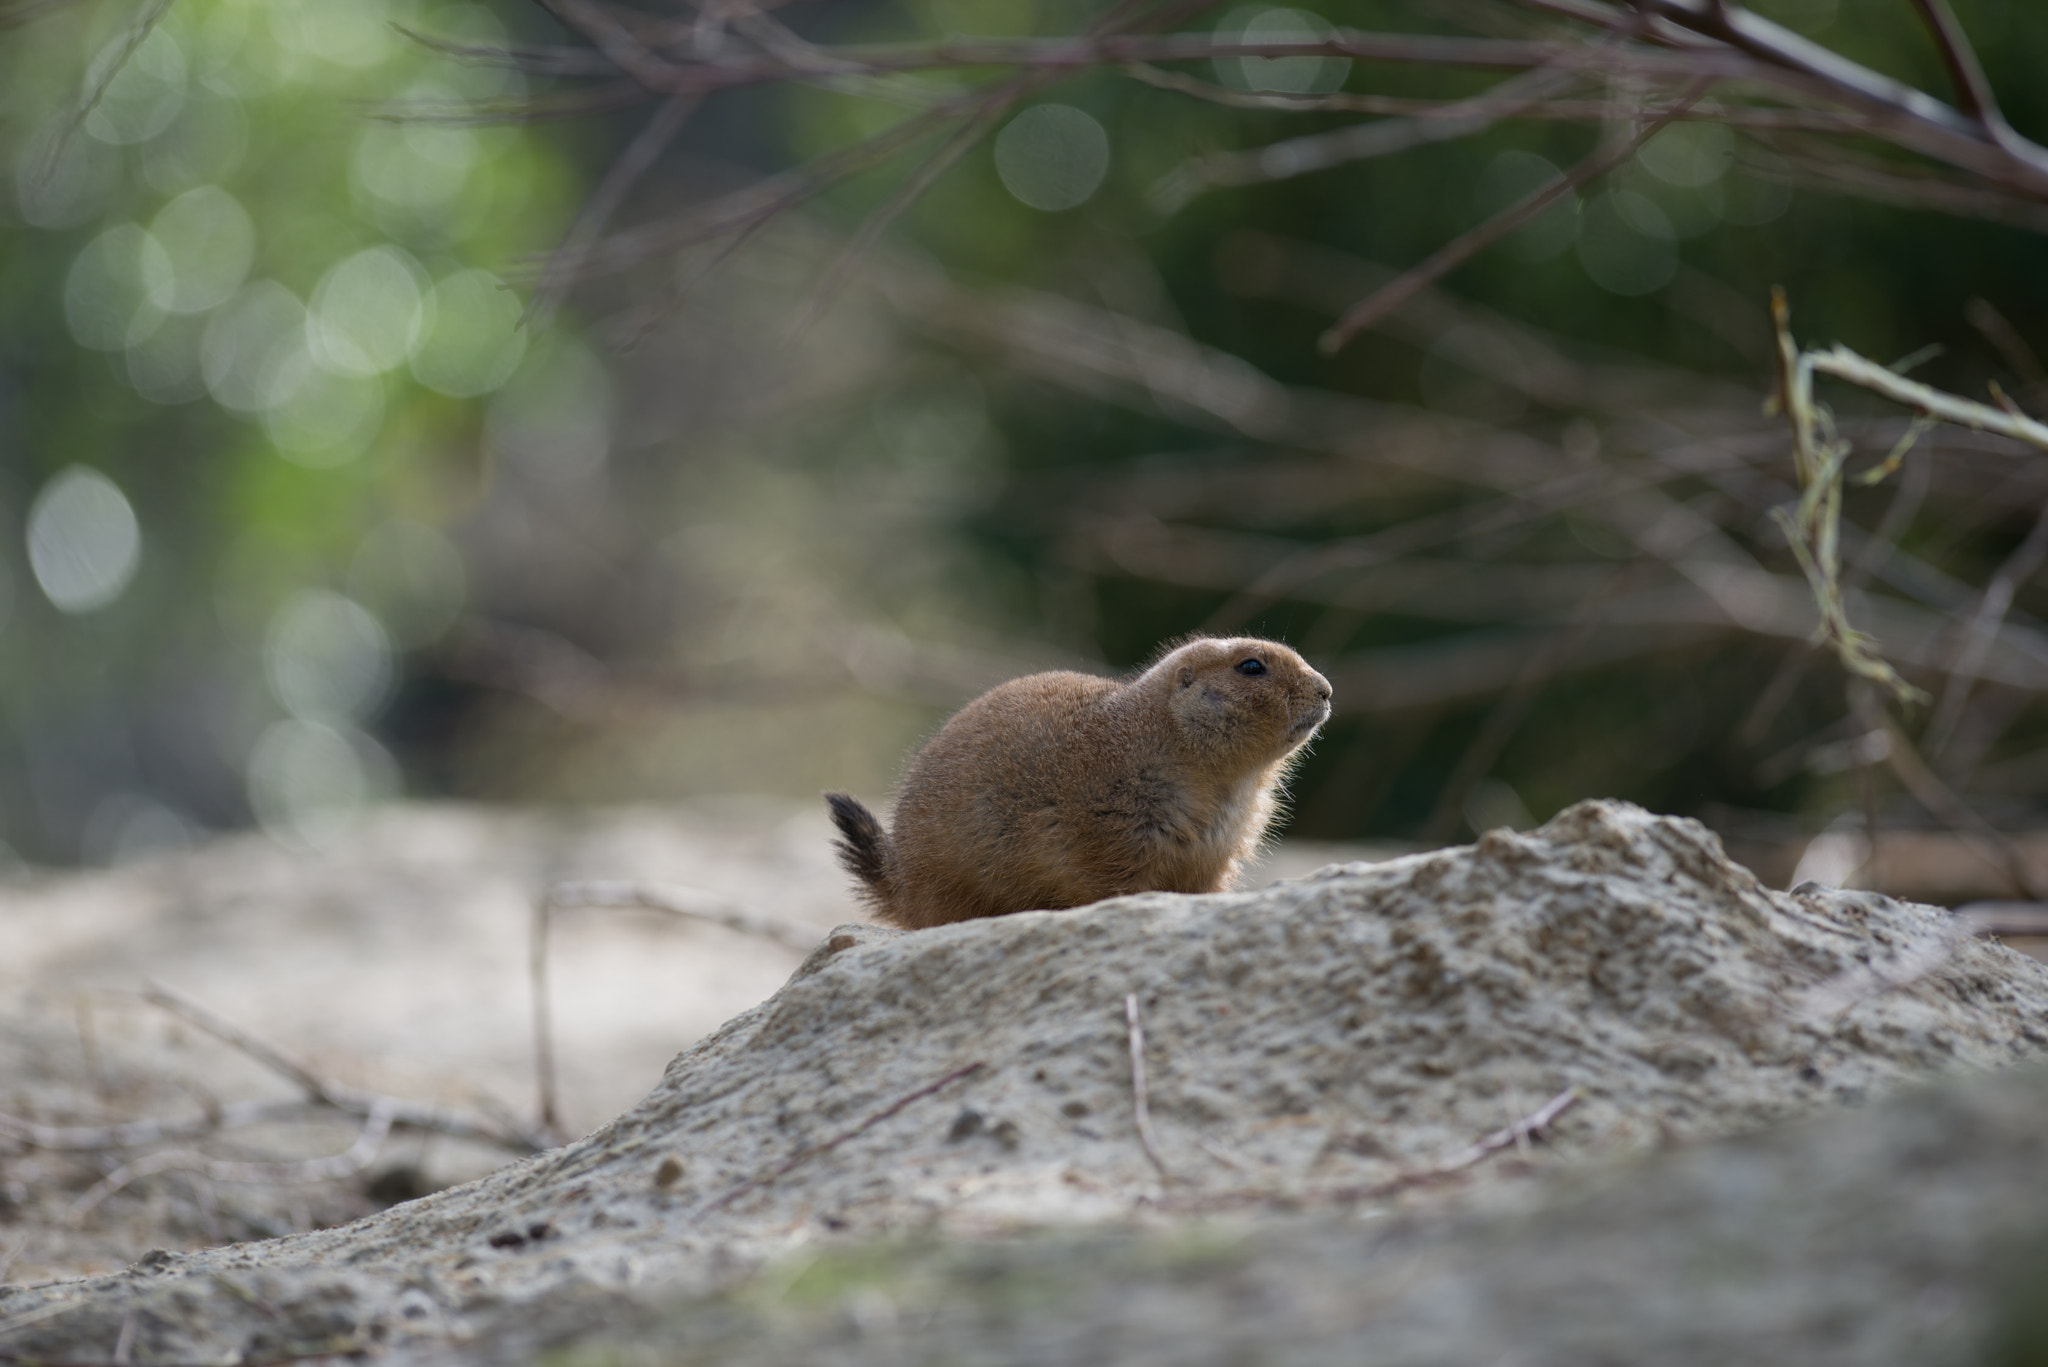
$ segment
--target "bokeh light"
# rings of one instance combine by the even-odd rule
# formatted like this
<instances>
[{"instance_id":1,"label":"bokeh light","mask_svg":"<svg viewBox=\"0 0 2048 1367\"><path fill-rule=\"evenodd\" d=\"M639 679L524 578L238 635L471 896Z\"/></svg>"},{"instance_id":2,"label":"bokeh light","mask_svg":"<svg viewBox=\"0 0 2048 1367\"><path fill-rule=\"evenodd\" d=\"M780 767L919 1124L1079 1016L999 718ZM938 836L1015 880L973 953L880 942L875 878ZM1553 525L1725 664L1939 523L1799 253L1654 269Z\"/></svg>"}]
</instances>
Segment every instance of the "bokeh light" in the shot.
<instances>
[{"instance_id":1,"label":"bokeh light","mask_svg":"<svg viewBox=\"0 0 2048 1367\"><path fill-rule=\"evenodd\" d=\"M1104 127L1087 112L1066 104L1040 104L1026 110L1006 125L994 142L993 157L1002 183L1020 202L1039 210L1051 212L1076 208L1091 199L1107 174L1111 149Z\"/></svg>"},{"instance_id":2,"label":"bokeh light","mask_svg":"<svg viewBox=\"0 0 2048 1367\"><path fill-rule=\"evenodd\" d=\"M290 847L315 850L343 834L366 806L394 795L398 791L397 768L389 753L373 739L355 728L294 719L276 723L263 732L252 751L247 768L248 799L265 832Z\"/></svg>"},{"instance_id":3,"label":"bokeh light","mask_svg":"<svg viewBox=\"0 0 2048 1367\"><path fill-rule=\"evenodd\" d=\"M1223 58L1215 63L1221 81L1238 89L1277 94L1322 94L1342 89L1352 64L1346 57L1305 56ZM1327 39L1335 30L1320 16L1309 11L1278 7L1238 9L1226 15L1216 28L1219 36L1258 42L1309 42Z\"/></svg>"},{"instance_id":4,"label":"bokeh light","mask_svg":"<svg viewBox=\"0 0 2048 1367\"><path fill-rule=\"evenodd\" d=\"M177 196L161 209L150 224L150 233L167 257L167 268L152 283L151 302L170 313L198 313L214 308L233 296L247 275L255 254L255 229L245 209L235 197L217 185L198 186Z\"/></svg>"},{"instance_id":5,"label":"bokeh light","mask_svg":"<svg viewBox=\"0 0 2048 1367\"><path fill-rule=\"evenodd\" d=\"M453 273L436 284L429 299L432 321L412 361L412 372L423 385L453 397L476 397L492 392L505 383L519 364L527 345L527 333L519 328L522 302L496 275L478 268Z\"/></svg>"},{"instance_id":6,"label":"bokeh light","mask_svg":"<svg viewBox=\"0 0 2048 1367\"><path fill-rule=\"evenodd\" d=\"M138 521L126 496L107 476L87 467L71 466L57 474L38 493L29 511L27 547L31 568L49 601L62 612L73 614L93 611L114 602L132 581L140 562L142 543Z\"/></svg>"},{"instance_id":7,"label":"bokeh light","mask_svg":"<svg viewBox=\"0 0 2048 1367\"><path fill-rule=\"evenodd\" d=\"M265 644L265 663L274 694L291 716L308 721L349 722L369 716L384 700L393 681L392 645L384 627L372 613L343 595L315 588L294 594L275 615Z\"/></svg>"},{"instance_id":8,"label":"bokeh light","mask_svg":"<svg viewBox=\"0 0 2048 1367\"><path fill-rule=\"evenodd\" d=\"M146 339L161 320L165 309L157 301L171 297L175 281L172 259L153 235L134 223L123 223L98 235L77 257L66 280L65 310L72 337L81 345L103 351L119 351Z\"/></svg>"}]
</instances>

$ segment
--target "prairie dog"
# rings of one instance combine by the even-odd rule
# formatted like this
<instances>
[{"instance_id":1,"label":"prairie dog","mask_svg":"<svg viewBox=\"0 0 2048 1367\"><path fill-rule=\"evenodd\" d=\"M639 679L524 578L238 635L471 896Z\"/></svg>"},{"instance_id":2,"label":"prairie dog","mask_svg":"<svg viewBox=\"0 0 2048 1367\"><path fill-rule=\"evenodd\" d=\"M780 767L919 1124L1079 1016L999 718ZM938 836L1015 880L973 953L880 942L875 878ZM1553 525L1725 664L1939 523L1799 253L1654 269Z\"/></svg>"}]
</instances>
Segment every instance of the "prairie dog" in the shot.
<instances>
[{"instance_id":1,"label":"prairie dog","mask_svg":"<svg viewBox=\"0 0 2048 1367\"><path fill-rule=\"evenodd\" d=\"M1330 714L1330 683L1287 646L1255 638L1196 638L1175 646L1135 678L1123 682L1069 671L1035 674L997 686L955 714L910 762L889 833L869 810L845 793L825 795L841 838L839 856L880 920L911 929L1032 909L1062 909L1137 891L1212 892L1226 890L1273 820L1290 762Z\"/></svg>"}]
</instances>

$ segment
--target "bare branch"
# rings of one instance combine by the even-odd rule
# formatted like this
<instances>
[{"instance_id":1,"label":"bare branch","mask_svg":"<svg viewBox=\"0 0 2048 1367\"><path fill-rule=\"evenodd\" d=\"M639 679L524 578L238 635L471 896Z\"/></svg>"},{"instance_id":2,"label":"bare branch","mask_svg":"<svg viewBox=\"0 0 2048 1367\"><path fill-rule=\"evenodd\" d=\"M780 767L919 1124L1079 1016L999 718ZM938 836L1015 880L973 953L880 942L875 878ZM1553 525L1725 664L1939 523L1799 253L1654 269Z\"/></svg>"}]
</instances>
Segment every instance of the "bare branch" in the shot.
<instances>
[{"instance_id":1,"label":"bare branch","mask_svg":"<svg viewBox=\"0 0 2048 1367\"><path fill-rule=\"evenodd\" d=\"M1871 694L1852 687L1852 706L1863 726L1887 736L1884 761L1906 789L1930 814L1957 833L1973 838L1987 863L2001 871L2022 896L2042 901L2045 887L2034 875L2023 851L1951 790L1925 763L1914 745Z\"/></svg>"},{"instance_id":2,"label":"bare branch","mask_svg":"<svg viewBox=\"0 0 2048 1367\"><path fill-rule=\"evenodd\" d=\"M1637 130L1632 136L1581 161L1570 170L1493 217L1450 242L1404 274L1356 304L1318 340L1324 354L1333 354L1359 333L1374 324L1412 297L1488 246L1530 222L1571 193L1622 163L1676 116L1667 110ZM1711 81L1695 81L1682 92L1673 107L1680 110L1696 102L1711 87Z\"/></svg>"},{"instance_id":3,"label":"bare branch","mask_svg":"<svg viewBox=\"0 0 2048 1367\"><path fill-rule=\"evenodd\" d=\"M556 911L579 907L650 910L692 921L720 926L738 933L764 939L801 954L809 952L819 938L816 933L721 898L692 889L606 880L559 883L549 890L544 901Z\"/></svg>"},{"instance_id":4,"label":"bare branch","mask_svg":"<svg viewBox=\"0 0 2048 1367\"><path fill-rule=\"evenodd\" d=\"M815 934L713 896L689 889L657 887L621 881L599 880L556 884L535 901L529 941L529 975L532 1004L539 1129L549 1136L564 1136L557 1079L548 970L550 932L555 914L561 911L580 907L649 910L700 923L707 923L766 940L799 953L807 953L817 940Z\"/></svg>"},{"instance_id":5,"label":"bare branch","mask_svg":"<svg viewBox=\"0 0 2048 1367\"><path fill-rule=\"evenodd\" d=\"M1522 73L1469 100L1443 104L1422 117L1354 124L1329 132L1295 138L1244 151L1198 158L1162 180L1152 193L1153 201L1170 212L1206 189L1271 182L1329 169L1335 166L1393 154L1426 145L1468 137L1522 111L1579 78L1575 71L1546 67Z\"/></svg>"},{"instance_id":6,"label":"bare branch","mask_svg":"<svg viewBox=\"0 0 2048 1367\"><path fill-rule=\"evenodd\" d=\"M73 108L42 151L28 184L37 189L45 186L74 139L129 60L146 41L169 8L173 0L146 0L116 37L100 50L88 71L88 79ZM0 10L0 28L27 20L15 20L10 12ZM45 11L36 9L28 11L31 18Z\"/></svg>"},{"instance_id":7,"label":"bare branch","mask_svg":"<svg viewBox=\"0 0 2048 1367\"><path fill-rule=\"evenodd\" d=\"M2030 580L2048 558L2048 504L2044 504L2028 534L2003 562L1986 587L1968 623L1966 640L1946 683L1924 738L1931 757L1939 761L1953 736L1988 653L2003 624L2019 586Z\"/></svg>"},{"instance_id":8,"label":"bare branch","mask_svg":"<svg viewBox=\"0 0 2048 1367\"><path fill-rule=\"evenodd\" d=\"M567 289L576 271L573 263L581 258L601 235L629 191L672 143L698 104L697 97L678 97L668 98L619 155L581 207L563 242L549 257L521 321L544 327L553 308Z\"/></svg>"},{"instance_id":9,"label":"bare branch","mask_svg":"<svg viewBox=\"0 0 2048 1367\"><path fill-rule=\"evenodd\" d=\"M1932 33L1963 113L1977 121L1991 139L2002 144L2011 133L1974 49L1947 0L1911 0Z\"/></svg>"},{"instance_id":10,"label":"bare branch","mask_svg":"<svg viewBox=\"0 0 2048 1367\"><path fill-rule=\"evenodd\" d=\"M1596 123L1613 116L1614 106L1610 100L1504 99L1492 94L1452 100L1340 92L1321 95L1276 94L1235 90L1143 62L1123 67L1124 74L1154 87L1235 109L1306 113L1353 113L1400 118L1431 119L1460 116L1491 121L1538 120ZM1704 122L1751 129L1804 131L1852 135L1867 130L1867 121L1850 115L1772 106L1704 102L1675 115L1674 122Z\"/></svg>"},{"instance_id":11,"label":"bare branch","mask_svg":"<svg viewBox=\"0 0 2048 1367\"><path fill-rule=\"evenodd\" d=\"M383 1097L371 1111L353 1144L342 1153L322 1158L285 1162L253 1162L220 1160L187 1150L161 1152L123 1164L81 1195L68 1210L67 1220L75 1226L109 1197L140 1179L167 1171L191 1171L218 1182L263 1185L296 1185L338 1180L363 1171L374 1162L392 1128L397 1103Z\"/></svg>"},{"instance_id":12,"label":"bare branch","mask_svg":"<svg viewBox=\"0 0 2048 1367\"><path fill-rule=\"evenodd\" d=\"M2021 414L1964 399L1904 377L1839 345L1825 351L1806 354L1813 371L1851 382L1942 421L1970 429L1995 433L2048 452L2048 426Z\"/></svg>"},{"instance_id":13,"label":"bare branch","mask_svg":"<svg viewBox=\"0 0 2048 1367\"><path fill-rule=\"evenodd\" d=\"M309 1103L365 1118L387 1112L393 1124L444 1134L518 1152L538 1152L552 1145L544 1136L489 1124L441 1107L365 1092L320 1077L264 1042L185 997L159 985L149 985L143 998L233 1047L265 1067L289 1079L304 1092Z\"/></svg>"}]
</instances>

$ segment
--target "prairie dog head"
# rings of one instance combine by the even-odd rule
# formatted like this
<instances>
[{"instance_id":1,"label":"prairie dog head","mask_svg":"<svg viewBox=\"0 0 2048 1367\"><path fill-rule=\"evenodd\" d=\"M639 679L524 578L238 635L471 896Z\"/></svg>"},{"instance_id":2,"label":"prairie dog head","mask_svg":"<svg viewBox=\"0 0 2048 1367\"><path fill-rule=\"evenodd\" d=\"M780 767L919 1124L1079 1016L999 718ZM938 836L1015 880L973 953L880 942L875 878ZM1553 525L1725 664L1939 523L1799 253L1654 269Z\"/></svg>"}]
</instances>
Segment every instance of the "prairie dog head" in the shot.
<instances>
[{"instance_id":1,"label":"prairie dog head","mask_svg":"<svg viewBox=\"0 0 2048 1367\"><path fill-rule=\"evenodd\" d=\"M1148 670L1145 679L1164 685L1170 713L1186 745L1198 754L1211 755L1225 767L1250 770L1275 762L1306 742L1331 713L1329 682L1288 646L1257 638L1200 638L1179 646Z\"/></svg>"}]
</instances>

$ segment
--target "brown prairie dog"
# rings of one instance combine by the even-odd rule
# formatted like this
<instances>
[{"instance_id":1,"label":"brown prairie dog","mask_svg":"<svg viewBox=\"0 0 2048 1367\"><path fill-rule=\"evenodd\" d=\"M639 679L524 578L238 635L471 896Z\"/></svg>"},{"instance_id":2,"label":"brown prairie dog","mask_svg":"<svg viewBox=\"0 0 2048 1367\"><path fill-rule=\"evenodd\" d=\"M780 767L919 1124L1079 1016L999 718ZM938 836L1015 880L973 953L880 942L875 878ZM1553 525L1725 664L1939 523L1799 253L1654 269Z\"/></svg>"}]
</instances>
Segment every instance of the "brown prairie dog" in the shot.
<instances>
[{"instance_id":1,"label":"brown prairie dog","mask_svg":"<svg viewBox=\"0 0 2048 1367\"><path fill-rule=\"evenodd\" d=\"M1328 681L1286 645L1254 638L1196 638L1174 647L1136 678L1124 682L1073 672L1040 673L999 685L961 710L914 756L903 782L892 832L853 797L827 793L844 863L881 920L912 929L1033 909L1062 909L1137 891L1213 892L1227 889L1278 810L1280 784L1301 748L1331 713Z\"/></svg>"}]
</instances>

